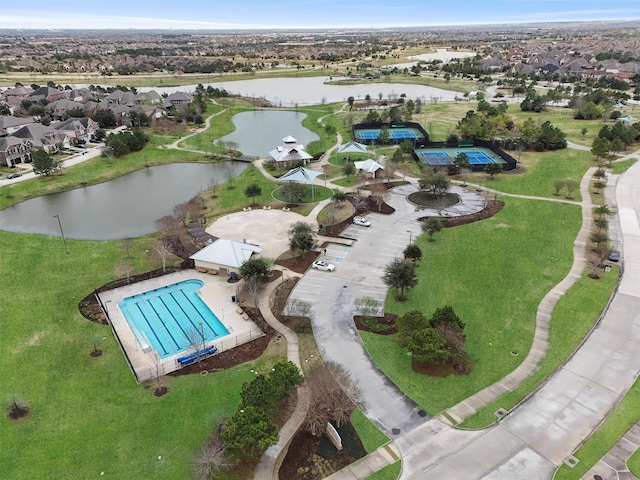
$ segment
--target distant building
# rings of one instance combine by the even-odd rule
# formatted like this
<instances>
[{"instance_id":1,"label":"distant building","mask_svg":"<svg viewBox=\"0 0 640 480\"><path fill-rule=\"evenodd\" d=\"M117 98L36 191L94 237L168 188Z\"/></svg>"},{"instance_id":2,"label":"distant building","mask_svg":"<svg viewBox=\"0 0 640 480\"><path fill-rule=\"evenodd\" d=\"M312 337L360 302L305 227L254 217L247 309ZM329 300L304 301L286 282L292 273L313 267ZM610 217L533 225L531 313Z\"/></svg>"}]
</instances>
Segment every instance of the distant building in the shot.
<instances>
[{"instance_id":1,"label":"distant building","mask_svg":"<svg viewBox=\"0 0 640 480\"><path fill-rule=\"evenodd\" d=\"M292 168L299 166L305 165L314 157L306 152L303 145L297 143L297 140L290 135L282 139L283 143L284 144L269 152L269 154L272 159L272 164L279 169Z\"/></svg>"}]
</instances>

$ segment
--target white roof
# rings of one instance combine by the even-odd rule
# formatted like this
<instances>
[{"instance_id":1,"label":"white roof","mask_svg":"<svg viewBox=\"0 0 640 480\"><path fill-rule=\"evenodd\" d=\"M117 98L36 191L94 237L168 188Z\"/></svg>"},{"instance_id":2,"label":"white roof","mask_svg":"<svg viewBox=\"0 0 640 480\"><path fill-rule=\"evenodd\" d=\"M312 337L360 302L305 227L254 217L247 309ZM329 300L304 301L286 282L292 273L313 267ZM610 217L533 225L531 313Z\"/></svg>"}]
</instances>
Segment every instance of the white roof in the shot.
<instances>
[{"instance_id":1,"label":"white roof","mask_svg":"<svg viewBox=\"0 0 640 480\"><path fill-rule=\"evenodd\" d=\"M276 161L308 160L314 157L305 151L302 145L298 145L295 147L279 147L269 152L269 155Z\"/></svg>"},{"instance_id":2,"label":"white roof","mask_svg":"<svg viewBox=\"0 0 640 480\"><path fill-rule=\"evenodd\" d=\"M297 139L296 139L290 135L282 139L283 143L288 144L293 143L297 143Z\"/></svg>"},{"instance_id":3,"label":"white roof","mask_svg":"<svg viewBox=\"0 0 640 480\"><path fill-rule=\"evenodd\" d=\"M338 146L337 152L338 154L345 153L368 153L367 146L363 144L354 141Z\"/></svg>"},{"instance_id":4,"label":"white roof","mask_svg":"<svg viewBox=\"0 0 640 480\"><path fill-rule=\"evenodd\" d=\"M225 239L220 238L188 258L191 259L221 265L238 268L246 261L250 258L253 253L259 253L263 250L260 246L248 243Z\"/></svg>"},{"instance_id":5,"label":"white roof","mask_svg":"<svg viewBox=\"0 0 640 480\"><path fill-rule=\"evenodd\" d=\"M369 173L374 173L380 169L384 169L384 167L375 161L376 160L368 159L364 161L354 161L354 167L358 170L363 170Z\"/></svg>"}]
</instances>

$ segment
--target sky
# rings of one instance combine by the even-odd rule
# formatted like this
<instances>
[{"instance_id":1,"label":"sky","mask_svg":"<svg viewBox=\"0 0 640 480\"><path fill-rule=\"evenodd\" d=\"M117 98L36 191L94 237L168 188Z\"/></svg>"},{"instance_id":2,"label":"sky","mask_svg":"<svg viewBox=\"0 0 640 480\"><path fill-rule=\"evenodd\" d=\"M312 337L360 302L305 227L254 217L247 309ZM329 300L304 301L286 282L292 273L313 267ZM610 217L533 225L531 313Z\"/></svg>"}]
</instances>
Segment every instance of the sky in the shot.
<instances>
[{"instance_id":1,"label":"sky","mask_svg":"<svg viewBox=\"0 0 640 480\"><path fill-rule=\"evenodd\" d=\"M370 28L455 25L608 20L640 20L640 0L460 0L454 1L418 0L191 0L187 2L158 0L80 2L40 0L14 1L5 0L0 10L0 29L195 29L204 30L227 29L358 28Z\"/></svg>"}]
</instances>

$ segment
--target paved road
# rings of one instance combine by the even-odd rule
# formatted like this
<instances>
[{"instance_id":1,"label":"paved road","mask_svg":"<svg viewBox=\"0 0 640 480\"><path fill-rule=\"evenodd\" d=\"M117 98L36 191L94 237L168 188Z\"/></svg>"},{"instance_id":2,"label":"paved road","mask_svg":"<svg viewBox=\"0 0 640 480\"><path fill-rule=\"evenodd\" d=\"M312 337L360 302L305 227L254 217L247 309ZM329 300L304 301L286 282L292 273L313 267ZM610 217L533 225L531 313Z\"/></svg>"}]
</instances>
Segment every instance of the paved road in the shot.
<instances>
[{"instance_id":1,"label":"paved road","mask_svg":"<svg viewBox=\"0 0 640 480\"><path fill-rule=\"evenodd\" d=\"M634 382L640 369L640 164L636 163L625 175L619 178L615 189L625 271L618 289L602 319L578 351L532 396L493 427L475 432L452 429L444 418L433 418L396 438L392 444L401 454L403 461L402 479L478 479L507 480L552 478L554 470L561 464L579 461L571 455L596 429ZM343 470L329 478L344 480L361 478L356 467Z\"/></svg>"}]
</instances>

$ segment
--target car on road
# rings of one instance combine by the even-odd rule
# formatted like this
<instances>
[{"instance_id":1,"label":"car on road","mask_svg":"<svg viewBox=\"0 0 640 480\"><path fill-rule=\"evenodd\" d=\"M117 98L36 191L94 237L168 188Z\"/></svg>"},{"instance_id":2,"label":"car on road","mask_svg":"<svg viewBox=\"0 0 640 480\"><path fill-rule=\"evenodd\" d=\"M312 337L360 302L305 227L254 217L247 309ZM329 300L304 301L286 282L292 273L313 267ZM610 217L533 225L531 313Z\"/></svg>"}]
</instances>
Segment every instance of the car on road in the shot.
<instances>
[{"instance_id":1,"label":"car on road","mask_svg":"<svg viewBox=\"0 0 640 480\"><path fill-rule=\"evenodd\" d=\"M613 262L618 262L620 259L620 251L616 249L615 249L610 252L608 259Z\"/></svg>"},{"instance_id":2,"label":"car on road","mask_svg":"<svg viewBox=\"0 0 640 480\"><path fill-rule=\"evenodd\" d=\"M13 179L21 177L23 175L20 173L12 173L8 175L7 174L7 179Z\"/></svg>"},{"instance_id":3,"label":"car on road","mask_svg":"<svg viewBox=\"0 0 640 480\"><path fill-rule=\"evenodd\" d=\"M355 216L353 219L353 224L366 227L370 227L371 226L371 222L367 219L364 217L359 216Z\"/></svg>"},{"instance_id":4,"label":"car on road","mask_svg":"<svg viewBox=\"0 0 640 480\"><path fill-rule=\"evenodd\" d=\"M335 270L335 266L332 264L328 262L320 260L318 260L313 262L312 267L319 270L325 271L329 271L331 272Z\"/></svg>"}]
</instances>

